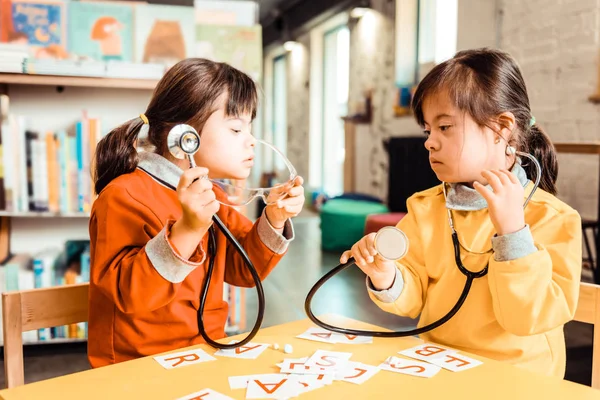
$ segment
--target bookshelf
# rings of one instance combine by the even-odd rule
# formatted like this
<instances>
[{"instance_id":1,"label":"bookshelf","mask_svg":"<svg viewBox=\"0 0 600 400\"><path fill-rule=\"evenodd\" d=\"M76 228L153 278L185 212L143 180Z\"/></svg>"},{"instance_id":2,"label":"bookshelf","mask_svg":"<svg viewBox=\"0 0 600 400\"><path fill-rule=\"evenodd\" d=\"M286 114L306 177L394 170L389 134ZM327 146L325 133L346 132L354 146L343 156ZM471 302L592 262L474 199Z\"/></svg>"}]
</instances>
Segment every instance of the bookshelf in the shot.
<instances>
[{"instance_id":1,"label":"bookshelf","mask_svg":"<svg viewBox=\"0 0 600 400\"><path fill-rule=\"evenodd\" d=\"M158 80L46 75L15 73L0 73L0 93L8 95L10 99L9 112L16 115L21 115L27 117L27 128L42 133L66 129L81 118L84 110L90 117L99 118L104 132L138 115L145 110ZM66 240L89 240L88 224L89 220L89 213L81 212L62 212L6 211L0 210L0 251L3 255L26 254L34 255L50 249L64 248ZM37 332L27 332L24 337L24 345L46 345L85 342L85 338L49 338L45 340L37 340Z\"/></svg>"},{"instance_id":2,"label":"bookshelf","mask_svg":"<svg viewBox=\"0 0 600 400\"><path fill-rule=\"evenodd\" d=\"M0 93L6 93L10 98L10 112L28 117L28 128L41 132L62 130L81 118L84 108L89 117L100 118L104 133L112 128L138 115L145 110L157 81L148 80L61 76L0 73ZM64 244L65 240L89 240L88 224L89 220L89 213L81 212L36 212L32 211L18 212L0 211L0 225L8 226L8 230L0 230L0 250L3 234L11 254L18 254L22 253L35 254L49 248L56 248ZM239 325L229 320L225 331L232 333L245 330L245 297L243 288L232 288L225 291L231 293L225 300L232 303L234 314L241 323ZM77 338L54 338L46 340L32 340L31 336L23 341L25 345L68 343L78 343L86 340ZM56 89L63 86L63 90Z\"/></svg>"},{"instance_id":3,"label":"bookshelf","mask_svg":"<svg viewBox=\"0 0 600 400\"><path fill-rule=\"evenodd\" d=\"M14 212L0 211L0 217L19 218L82 218L89 218L90 214L89 213L79 212L64 213L56 212L37 212L33 211L29 212Z\"/></svg>"},{"instance_id":4,"label":"bookshelf","mask_svg":"<svg viewBox=\"0 0 600 400\"><path fill-rule=\"evenodd\" d=\"M153 90L158 82L158 80L138 79L107 78L97 77L69 76L47 75L8 73L0 73L0 84L21 85L63 86L74 87L102 88L121 89L130 89Z\"/></svg>"}]
</instances>

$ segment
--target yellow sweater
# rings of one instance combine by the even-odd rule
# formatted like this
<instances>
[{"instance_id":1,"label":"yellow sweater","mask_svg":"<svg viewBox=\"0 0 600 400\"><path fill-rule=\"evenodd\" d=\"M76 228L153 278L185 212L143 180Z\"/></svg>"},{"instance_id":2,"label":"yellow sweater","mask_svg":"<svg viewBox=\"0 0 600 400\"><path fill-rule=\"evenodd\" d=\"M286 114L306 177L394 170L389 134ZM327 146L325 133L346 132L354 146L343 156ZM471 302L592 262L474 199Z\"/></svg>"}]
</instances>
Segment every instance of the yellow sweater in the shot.
<instances>
[{"instance_id":1,"label":"yellow sweater","mask_svg":"<svg viewBox=\"0 0 600 400\"><path fill-rule=\"evenodd\" d=\"M469 295L459 312L445 324L422 335L422 339L497 360L505 361L537 372L562 378L565 372L566 356L563 325L573 318L577 305L582 261L581 222L579 214L567 205L548 193L538 189L527 206L524 214L537 251L524 257L508 261L496 261L493 253L480 255L461 250L461 258L465 267L472 271L479 271L489 262L489 273L484 277L475 279ZM371 298L383 310L394 314L416 318L420 313L419 327L434 322L447 313L456 302L464 286L466 278L456 267L444 196L441 185L412 196L407 202L408 213L397 226L408 235L410 243L408 254L396 264L405 283L396 301L384 302L371 293ZM463 246L475 252L483 252L492 248L491 239L495 233L486 208L476 211L452 211L456 230ZM525 191L527 196L533 186L530 182Z\"/></svg>"}]
</instances>

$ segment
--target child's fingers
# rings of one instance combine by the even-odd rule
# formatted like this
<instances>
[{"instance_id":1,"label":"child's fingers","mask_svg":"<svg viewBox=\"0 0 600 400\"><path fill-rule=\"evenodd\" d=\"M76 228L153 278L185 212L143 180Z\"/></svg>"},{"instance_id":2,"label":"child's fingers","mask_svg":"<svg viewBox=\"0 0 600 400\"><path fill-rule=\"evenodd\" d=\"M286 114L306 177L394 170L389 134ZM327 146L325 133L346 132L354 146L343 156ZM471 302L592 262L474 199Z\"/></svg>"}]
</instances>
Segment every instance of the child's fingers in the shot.
<instances>
[{"instance_id":1,"label":"child's fingers","mask_svg":"<svg viewBox=\"0 0 600 400\"><path fill-rule=\"evenodd\" d=\"M510 179L504 174L499 170L491 170L490 172L496 176L497 176L503 186L509 186L511 183Z\"/></svg>"},{"instance_id":2,"label":"child's fingers","mask_svg":"<svg viewBox=\"0 0 600 400\"><path fill-rule=\"evenodd\" d=\"M294 187L290 189L287 193L288 196L293 197L299 196L303 195L304 191L304 188L301 186L294 186Z\"/></svg>"},{"instance_id":3,"label":"child's fingers","mask_svg":"<svg viewBox=\"0 0 600 400\"><path fill-rule=\"evenodd\" d=\"M184 189L190 186L195 180L203 177L208 175L208 169L203 167L194 167L196 168L191 168L183 172L180 178L178 185L178 189Z\"/></svg>"},{"instance_id":4,"label":"child's fingers","mask_svg":"<svg viewBox=\"0 0 600 400\"><path fill-rule=\"evenodd\" d=\"M216 200L216 196L214 191L210 190L197 194L196 194L190 197L192 202L196 203L193 205L198 205L203 207Z\"/></svg>"},{"instance_id":5,"label":"child's fingers","mask_svg":"<svg viewBox=\"0 0 600 400\"><path fill-rule=\"evenodd\" d=\"M485 199L488 204L490 204L493 196L494 194L483 185L476 181L475 181L473 185L473 188Z\"/></svg>"},{"instance_id":6,"label":"child's fingers","mask_svg":"<svg viewBox=\"0 0 600 400\"><path fill-rule=\"evenodd\" d=\"M195 193L202 193L206 191L212 190L213 186L213 184L210 180L206 179L197 179L187 187L184 190Z\"/></svg>"},{"instance_id":7,"label":"child's fingers","mask_svg":"<svg viewBox=\"0 0 600 400\"><path fill-rule=\"evenodd\" d=\"M375 245L375 241L376 233L371 233L364 238L366 242L367 249L369 250L370 255L374 257L375 256L377 255L377 250Z\"/></svg>"},{"instance_id":8,"label":"child's fingers","mask_svg":"<svg viewBox=\"0 0 600 400\"><path fill-rule=\"evenodd\" d=\"M302 204L304 204L305 200L304 196L295 196L293 197L287 197L283 199L277 201L277 207L279 208L283 208L287 206L294 206Z\"/></svg>"},{"instance_id":9,"label":"child's fingers","mask_svg":"<svg viewBox=\"0 0 600 400\"><path fill-rule=\"evenodd\" d=\"M290 216L296 216L302 209L302 204L296 204L298 205L285 206L283 210Z\"/></svg>"},{"instance_id":10,"label":"child's fingers","mask_svg":"<svg viewBox=\"0 0 600 400\"><path fill-rule=\"evenodd\" d=\"M364 239L360 241L359 240L358 247L361 253L363 259L369 264L374 262L374 259L369 248L368 247L367 241Z\"/></svg>"},{"instance_id":11,"label":"child's fingers","mask_svg":"<svg viewBox=\"0 0 600 400\"><path fill-rule=\"evenodd\" d=\"M518 179L514 174L507 170L500 170L500 172L508 177L509 181L513 184L517 184L519 183Z\"/></svg>"},{"instance_id":12,"label":"child's fingers","mask_svg":"<svg viewBox=\"0 0 600 400\"><path fill-rule=\"evenodd\" d=\"M501 181L500 181L499 177L494 174L490 171L482 171L482 175L490 185L494 192L494 193L498 193L501 191L502 187Z\"/></svg>"},{"instance_id":13,"label":"child's fingers","mask_svg":"<svg viewBox=\"0 0 600 400\"><path fill-rule=\"evenodd\" d=\"M351 250L346 250L348 251L344 251L340 258L340 262L341 264L345 264L349 259L350 258L352 253Z\"/></svg>"},{"instance_id":14,"label":"child's fingers","mask_svg":"<svg viewBox=\"0 0 600 400\"><path fill-rule=\"evenodd\" d=\"M360 267L366 267L367 264L365 260L359 247L359 242L355 244L354 244L352 248L352 255L355 259L355 263Z\"/></svg>"},{"instance_id":15,"label":"child's fingers","mask_svg":"<svg viewBox=\"0 0 600 400\"><path fill-rule=\"evenodd\" d=\"M204 205L204 211L210 215L211 217L219 211L220 207L220 204L216 199L209 202L209 203Z\"/></svg>"}]
</instances>

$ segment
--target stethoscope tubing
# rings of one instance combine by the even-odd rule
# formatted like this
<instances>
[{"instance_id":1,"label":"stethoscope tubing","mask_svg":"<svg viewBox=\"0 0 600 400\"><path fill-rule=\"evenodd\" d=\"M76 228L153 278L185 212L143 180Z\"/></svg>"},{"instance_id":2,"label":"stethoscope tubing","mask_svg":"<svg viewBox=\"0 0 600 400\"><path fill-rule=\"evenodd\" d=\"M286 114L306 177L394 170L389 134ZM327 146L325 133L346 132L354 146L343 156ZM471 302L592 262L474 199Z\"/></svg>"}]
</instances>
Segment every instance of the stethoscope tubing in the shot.
<instances>
[{"instance_id":1,"label":"stethoscope tubing","mask_svg":"<svg viewBox=\"0 0 600 400\"><path fill-rule=\"evenodd\" d=\"M257 293L258 301L258 311L255 323L252 329L244 339L236 343L226 344L218 342L210 338L205 328L203 316L210 284L214 268L214 264L216 252L216 243L214 227L209 227L209 246L208 253L210 258L209 265L204 283L201 292L198 313L198 322L199 332L207 344L215 348L222 349L234 349L249 343L256 335L261 327L264 316L265 302L264 291L261 280L253 264L245 250L217 215L213 215L212 219L214 223L225 236L227 240L231 243L243 259L253 279ZM137 167L148 174L158 182L172 190L176 191L175 187L167 182L159 178L142 168Z\"/></svg>"},{"instance_id":2,"label":"stethoscope tubing","mask_svg":"<svg viewBox=\"0 0 600 400\"><path fill-rule=\"evenodd\" d=\"M320 320L314 314L311 309L312 299L321 286L338 273L355 264L354 258L350 258L345 264L341 264L336 267L323 276L311 289L308 294L305 301L305 312L311 321L320 327L330 331L348 335L381 337L388 338L415 336L432 330L440 326L445 323L455 315L465 302L471 287L474 279L482 277L486 275L488 270L487 266L479 272L471 272L464 267L460 259L458 240L456 233L453 233L453 239L457 264L460 270L466 277L465 285L456 303L451 310L438 320L425 326L411 330L386 332L378 331L359 330L337 327Z\"/></svg>"},{"instance_id":3,"label":"stethoscope tubing","mask_svg":"<svg viewBox=\"0 0 600 400\"><path fill-rule=\"evenodd\" d=\"M202 288L199 308L198 313L198 321L199 331L206 343L215 348L222 349L234 349L249 343L256 335L261 327L264 316L265 302L264 291L260 277L248 255L241 245L216 214L213 218L214 224L218 226L221 231L235 248L238 253L242 256L254 281L257 293L258 301L258 311L255 323L252 329L243 340L235 343L226 344L215 341L211 339L205 329L203 317L210 283L213 273L216 249L215 233L213 227L210 228L209 243L209 253L211 257L205 281Z\"/></svg>"},{"instance_id":4,"label":"stethoscope tubing","mask_svg":"<svg viewBox=\"0 0 600 400\"><path fill-rule=\"evenodd\" d=\"M474 272L470 271L464 266L460 257L460 250L461 246L454 225L452 215L448 208L449 225L451 229L455 260L456 265L460 271L466 278L464 287L456 303L449 312L436 321L423 327L405 331L396 331L388 332L359 330L337 327L324 322L317 318L312 311L312 300L317 291L330 279L337 274L349 267L355 264L354 258L350 258L345 264L341 264L334 268L322 277L310 290L305 300L305 312L311 321L320 327L330 331L348 335L363 336L385 337L387 338L412 336L421 334L432 330L440 326L445 323L457 313L464 303L468 295L474 279L480 278L486 276L488 271L489 263L480 271ZM542 169L538 161L532 156L525 153L517 152L517 154L525 156L534 162L538 173L533 187L531 192L524 203L523 208L527 206L534 193L538 188L542 173ZM445 183L442 183L444 196L446 198Z\"/></svg>"}]
</instances>

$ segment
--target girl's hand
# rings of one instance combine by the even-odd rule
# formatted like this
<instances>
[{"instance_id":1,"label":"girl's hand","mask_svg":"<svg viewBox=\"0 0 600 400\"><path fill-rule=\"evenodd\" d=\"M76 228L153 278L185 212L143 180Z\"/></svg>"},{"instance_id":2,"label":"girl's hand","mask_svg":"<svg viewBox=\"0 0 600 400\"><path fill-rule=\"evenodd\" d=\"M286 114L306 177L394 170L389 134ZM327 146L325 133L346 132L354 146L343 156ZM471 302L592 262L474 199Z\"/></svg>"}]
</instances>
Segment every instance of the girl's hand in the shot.
<instances>
[{"instance_id":1,"label":"girl's hand","mask_svg":"<svg viewBox=\"0 0 600 400\"><path fill-rule=\"evenodd\" d=\"M376 232L365 236L352 246L352 249L344 252L339 260L342 264L347 262L350 257L353 257L357 266L369 277L376 290L385 290L390 288L394 282L396 271L395 262L387 260L379 256L375 247L375 240Z\"/></svg>"},{"instance_id":2,"label":"girl's hand","mask_svg":"<svg viewBox=\"0 0 600 400\"><path fill-rule=\"evenodd\" d=\"M477 182L474 183L474 188L487 201L489 214L491 220L499 236L516 232L525 227L524 208L523 209L524 195L524 188L518 180L516 176L507 170L487 170L482 172L482 175L490 185L494 192L488 190L485 186Z\"/></svg>"},{"instance_id":3,"label":"girl's hand","mask_svg":"<svg viewBox=\"0 0 600 400\"><path fill-rule=\"evenodd\" d=\"M281 188L287 191L287 195L283 199L279 200L272 204L268 204L265 208L265 214L270 224L276 229L283 229L285 222L290 218L297 216L302 209L305 201L303 183L303 178L299 176L291 183L291 188L288 189L283 187ZM269 196L279 196L281 192L276 189Z\"/></svg>"},{"instance_id":4,"label":"girl's hand","mask_svg":"<svg viewBox=\"0 0 600 400\"><path fill-rule=\"evenodd\" d=\"M212 217L220 209L220 204L216 200L212 182L206 178L208 175L208 169L201 167L195 167L185 171L180 178L177 190L178 197L182 207L183 214L180 221L188 230L205 233L212 224Z\"/></svg>"}]
</instances>

